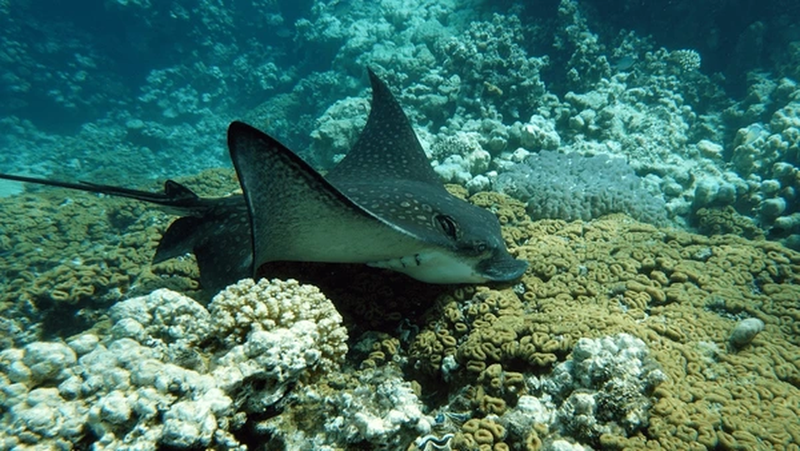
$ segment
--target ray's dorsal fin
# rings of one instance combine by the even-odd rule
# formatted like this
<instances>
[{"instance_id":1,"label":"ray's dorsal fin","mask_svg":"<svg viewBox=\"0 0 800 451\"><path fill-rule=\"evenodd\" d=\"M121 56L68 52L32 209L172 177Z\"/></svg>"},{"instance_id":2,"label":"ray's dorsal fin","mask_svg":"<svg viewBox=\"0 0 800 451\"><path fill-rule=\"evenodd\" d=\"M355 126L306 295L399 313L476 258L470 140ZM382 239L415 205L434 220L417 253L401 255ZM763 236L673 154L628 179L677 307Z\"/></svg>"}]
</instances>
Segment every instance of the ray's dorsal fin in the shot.
<instances>
[{"instance_id":1,"label":"ray's dorsal fin","mask_svg":"<svg viewBox=\"0 0 800 451\"><path fill-rule=\"evenodd\" d=\"M442 186L440 179L433 169L406 115L386 84L372 71L368 69L372 90L371 108L365 127L355 144L342 161L327 174L326 179L335 184L344 181L358 180L364 182L379 182L386 179L417 181L435 186Z\"/></svg>"}]
</instances>

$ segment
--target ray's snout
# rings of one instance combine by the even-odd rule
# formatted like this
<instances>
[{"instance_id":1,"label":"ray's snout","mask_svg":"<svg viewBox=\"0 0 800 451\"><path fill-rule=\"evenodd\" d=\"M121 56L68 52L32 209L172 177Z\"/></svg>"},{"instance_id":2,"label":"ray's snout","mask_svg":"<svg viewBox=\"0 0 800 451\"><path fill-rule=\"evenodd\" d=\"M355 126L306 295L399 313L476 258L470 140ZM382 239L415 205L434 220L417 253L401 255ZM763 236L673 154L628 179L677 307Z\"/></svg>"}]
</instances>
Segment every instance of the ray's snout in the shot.
<instances>
[{"instance_id":1,"label":"ray's snout","mask_svg":"<svg viewBox=\"0 0 800 451\"><path fill-rule=\"evenodd\" d=\"M487 281L496 282L510 282L521 278L530 264L526 261L515 259L503 249L499 249L492 257L479 263L476 268L477 272L487 279Z\"/></svg>"}]
</instances>

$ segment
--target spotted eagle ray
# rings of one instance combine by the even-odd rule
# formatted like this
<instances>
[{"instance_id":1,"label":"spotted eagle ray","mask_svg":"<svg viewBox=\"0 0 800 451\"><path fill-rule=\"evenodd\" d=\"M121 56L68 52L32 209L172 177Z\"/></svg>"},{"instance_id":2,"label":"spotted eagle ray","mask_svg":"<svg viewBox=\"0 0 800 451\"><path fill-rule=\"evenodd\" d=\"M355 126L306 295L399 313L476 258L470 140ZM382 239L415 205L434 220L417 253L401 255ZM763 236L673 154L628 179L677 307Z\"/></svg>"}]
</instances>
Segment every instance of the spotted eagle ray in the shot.
<instances>
[{"instance_id":1,"label":"spotted eagle ray","mask_svg":"<svg viewBox=\"0 0 800 451\"><path fill-rule=\"evenodd\" d=\"M521 277L528 263L513 258L506 249L497 219L492 213L451 195L445 188L432 168L403 110L389 89L372 71L368 70L372 91L371 109L364 129L346 157L324 177L289 149L270 136L242 122L232 122L228 129L228 147L244 194L218 198L202 198L181 184L168 179L162 194L83 182L73 183L2 174L0 178L62 187L131 198L155 204L181 217L171 224L160 241L154 257L155 263L193 252L197 258L202 286L215 291L242 278L253 276L262 264L277 261L356 263L395 270L427 283L454 283L507 282Z\"/></svg>"}]
</instances>

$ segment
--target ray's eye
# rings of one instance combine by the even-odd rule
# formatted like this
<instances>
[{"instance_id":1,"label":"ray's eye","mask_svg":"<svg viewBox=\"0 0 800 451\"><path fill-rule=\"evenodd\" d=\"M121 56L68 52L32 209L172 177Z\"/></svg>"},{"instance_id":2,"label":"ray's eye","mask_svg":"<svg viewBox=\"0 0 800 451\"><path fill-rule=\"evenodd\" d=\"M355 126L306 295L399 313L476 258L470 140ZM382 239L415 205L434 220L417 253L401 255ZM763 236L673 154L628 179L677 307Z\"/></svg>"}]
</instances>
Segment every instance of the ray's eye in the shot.
<instances>
[{"instance_id":1,"label":"ray's eye","mask_svg":"<svg viewBox=\"0 0 800 451\"><path fill-rule=\"evenodd\" d=\"M452 218L446 215L437 215L435 218L439 225L442 231L449 237L456 240L457 228L456 224Z\"/></svg>"}]
</instances>

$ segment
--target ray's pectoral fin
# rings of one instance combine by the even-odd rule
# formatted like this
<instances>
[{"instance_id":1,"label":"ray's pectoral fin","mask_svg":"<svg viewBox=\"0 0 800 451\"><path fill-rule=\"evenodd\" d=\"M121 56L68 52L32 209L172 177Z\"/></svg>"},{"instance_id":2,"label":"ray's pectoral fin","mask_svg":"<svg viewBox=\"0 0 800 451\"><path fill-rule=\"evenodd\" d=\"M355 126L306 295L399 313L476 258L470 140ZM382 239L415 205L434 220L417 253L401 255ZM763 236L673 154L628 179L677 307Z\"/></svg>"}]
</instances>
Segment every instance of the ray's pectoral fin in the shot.
<instances>
[{"instance_id":1,"label":"ray's pectoral fin","mask_svg":"<svg viewBox=\"0 0 800 451\"><path fill-rule=\"evenodd\" d=\"M184 255L193 251L195 244L197 234L203 226L203 218L189 216L180 218L172 222L165 232L157 247L152 262L156 264Z\"/></svg>"},{"instance_id":2,"label":"ray's pectoral fin","mask_svg":"<svg viewBox=\"0 0 800 451\"><path fill-rule=\"evenodd\" d=\"M251 276L252 252L249 229L238 224L234 224L232 220L223 218L193 217L189 216L177 219L169 227L160 241L153 259L154 264L191 253L195 255L202 287L212 292L217 292L233 282Z\"/></svg>"},{"instance_id":3,"label":"ray's pectoral fin","mask_svg":"<svg viewBox=\"0 0 800 451\"><path fill-rule=\"evenodd\" d=\"M244 194L250 214L253 248L253 273L264 263L275 261L297 261L351 263L361 263L393 255L391 247L407 244L410 240L402 231L394 228L357 205L325 179L305 162L275 139L244 123L232 122L228 130L228 145ZM386 249L376 249L375 243L387 243Z\"/></svg>"}]
</instances>

